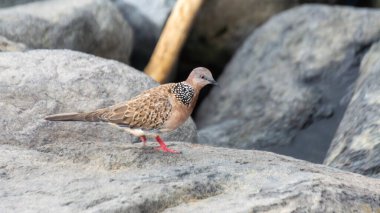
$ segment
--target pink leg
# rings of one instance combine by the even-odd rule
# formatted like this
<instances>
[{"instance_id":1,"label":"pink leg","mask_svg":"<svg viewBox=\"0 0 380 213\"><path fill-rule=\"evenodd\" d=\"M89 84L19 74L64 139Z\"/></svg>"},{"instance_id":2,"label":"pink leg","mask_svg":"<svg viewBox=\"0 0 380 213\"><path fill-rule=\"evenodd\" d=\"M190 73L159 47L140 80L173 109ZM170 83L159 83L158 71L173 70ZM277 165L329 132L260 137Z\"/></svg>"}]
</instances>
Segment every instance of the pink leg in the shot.
<instances>
[{"instance_id":1,"label":"pink leg","mask_svg":"<svg viewBox=\"0 0 380 213\"><path fill-rule=\"evenodd\" d=\"M147 146L146 145L147 140L145 136L140 136L140 139L143 144L143 146Z\"/></svg>"},{"instance_id":2,"label":"pink leg","mask_svg":"<svg viewBox=\"0 0 380 213\"><path fill-rule=\"evenodd\" d=\"M160 147L157 147L154 149L158 150L162 150L164 152L168 152L172 153L179 154L180 152L173 150L169 148L167 148L167 146L162 139L158 136L156 136L156 139L157 141L160 145Z\"/></svg>"}]
</instances>

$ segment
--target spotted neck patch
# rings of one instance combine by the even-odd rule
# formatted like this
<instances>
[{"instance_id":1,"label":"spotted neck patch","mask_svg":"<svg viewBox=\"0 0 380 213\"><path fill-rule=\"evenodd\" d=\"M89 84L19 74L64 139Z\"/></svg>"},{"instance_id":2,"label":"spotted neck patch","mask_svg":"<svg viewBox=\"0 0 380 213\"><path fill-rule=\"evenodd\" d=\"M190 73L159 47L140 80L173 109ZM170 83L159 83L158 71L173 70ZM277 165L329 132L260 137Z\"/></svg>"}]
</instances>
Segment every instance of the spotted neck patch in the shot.
<instances>
[{"instance_id":1,"label":"spotted neck patch","mask_svg":"<svg viewBox=\"0 0 380 213\"><path fill-rule=\"evenodd\" d=\"M194 89L189 85L183 82L179 82L181 83L176 83L173 87L171 91L179 101L183 103L184 105L189 106L191 103L192 99L194 95Z\"/></svg>"}]
</instances>

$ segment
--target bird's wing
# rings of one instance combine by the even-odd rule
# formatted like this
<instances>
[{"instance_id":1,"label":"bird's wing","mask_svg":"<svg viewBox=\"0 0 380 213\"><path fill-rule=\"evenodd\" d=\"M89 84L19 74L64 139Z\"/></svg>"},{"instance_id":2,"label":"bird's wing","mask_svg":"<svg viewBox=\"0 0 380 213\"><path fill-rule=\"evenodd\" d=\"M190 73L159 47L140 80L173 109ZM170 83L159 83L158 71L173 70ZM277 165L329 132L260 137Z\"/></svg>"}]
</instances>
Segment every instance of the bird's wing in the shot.
<instances>
[{"instance_id":1,"label":"bird's wing","mask_svg":"<svg viewBox=\"0 0 380 213\"><path fill-rule=\"evenodd\" d=\"M113 123L117 124L121 126L126 126L130 128L138 128L150 130L159 129L169 117L172 107L170 100L170 85L163 85L144 92L132 99L124 103L116 105L112 107L108 108L107 112L103 114L107 121Z\"/></svg>"}]
</instances>

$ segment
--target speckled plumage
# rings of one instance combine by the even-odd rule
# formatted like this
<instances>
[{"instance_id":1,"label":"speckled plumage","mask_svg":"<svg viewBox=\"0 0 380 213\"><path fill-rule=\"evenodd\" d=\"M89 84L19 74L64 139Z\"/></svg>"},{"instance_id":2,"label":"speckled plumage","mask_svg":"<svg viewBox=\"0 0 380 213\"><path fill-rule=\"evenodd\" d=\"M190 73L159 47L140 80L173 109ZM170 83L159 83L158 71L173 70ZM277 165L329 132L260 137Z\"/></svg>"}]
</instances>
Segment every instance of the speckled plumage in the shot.
<instances>
[{"instance_id":1,"label":"speckled plumage","mask_svg":"<svg viewBox=\"0 0 380 213\"><path fill-rule=\"evenodd\" d=\"M128 101L107 108L101 109L88 113L85 117L85 121L100 121L113 123L122 127L126 127L134 129L138 128L147 131L160 130L172 111L172 104L170 103L171 89L174 84L166 84L146 91Z\"/></svg>"},{"instance_id":2,"label":"speckled plumage","mask_svg":"<svg viewBox=\"0 0 380 213\"><path fill-rule=\"evenodd\" d=\"M59 114L46 117L46 120L57 121L78 121L101 122L106 122L117 125L124 128L130 133L136 136L145 138L145 135L150 136L157 136L162 150L165 151L171 150L164 145L163 141L159 141L158 133L162 132L171 131L177 128L188 119L192 112L196 103L200 90L206 85L211 83L215 84L210 71L205 68L195 68L186 81L177 83L168 83L145 91L133 98L125 102L116 105L86 113L73 113Z\"/></svg>"},{"instance_id":3,"label":"speckled plumage","mask_svg":"<svg viewBox=\"0 0 380 213\"><path fill-rule=\"evenodd\" d=\"M179 101L188 106L190 106L191 103L195 93L194 88L190 85L184 82L179 82L181 83L177 83L172 86L171 93L173 93Z\"/></svg>"}]
</instances>

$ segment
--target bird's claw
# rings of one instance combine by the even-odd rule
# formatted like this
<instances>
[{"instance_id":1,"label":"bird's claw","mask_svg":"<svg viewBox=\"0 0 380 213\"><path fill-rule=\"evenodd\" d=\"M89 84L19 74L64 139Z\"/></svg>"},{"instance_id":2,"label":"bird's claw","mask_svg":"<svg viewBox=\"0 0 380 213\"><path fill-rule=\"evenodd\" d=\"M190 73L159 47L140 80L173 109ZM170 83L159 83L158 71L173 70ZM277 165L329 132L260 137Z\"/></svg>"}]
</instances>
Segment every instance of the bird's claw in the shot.
<instances>
[{"instance_id":1,"label":"bird's claw","mask_svg":"<svg viewBox=\"0 0 380 213\"><path fill-rule=\"evenodd\" d=\"M165 147L160 146L158 147L153 148L158 151L167 152L175 154L181 154L181 152L175 150Z\"/></svg>"}]
</instances>

